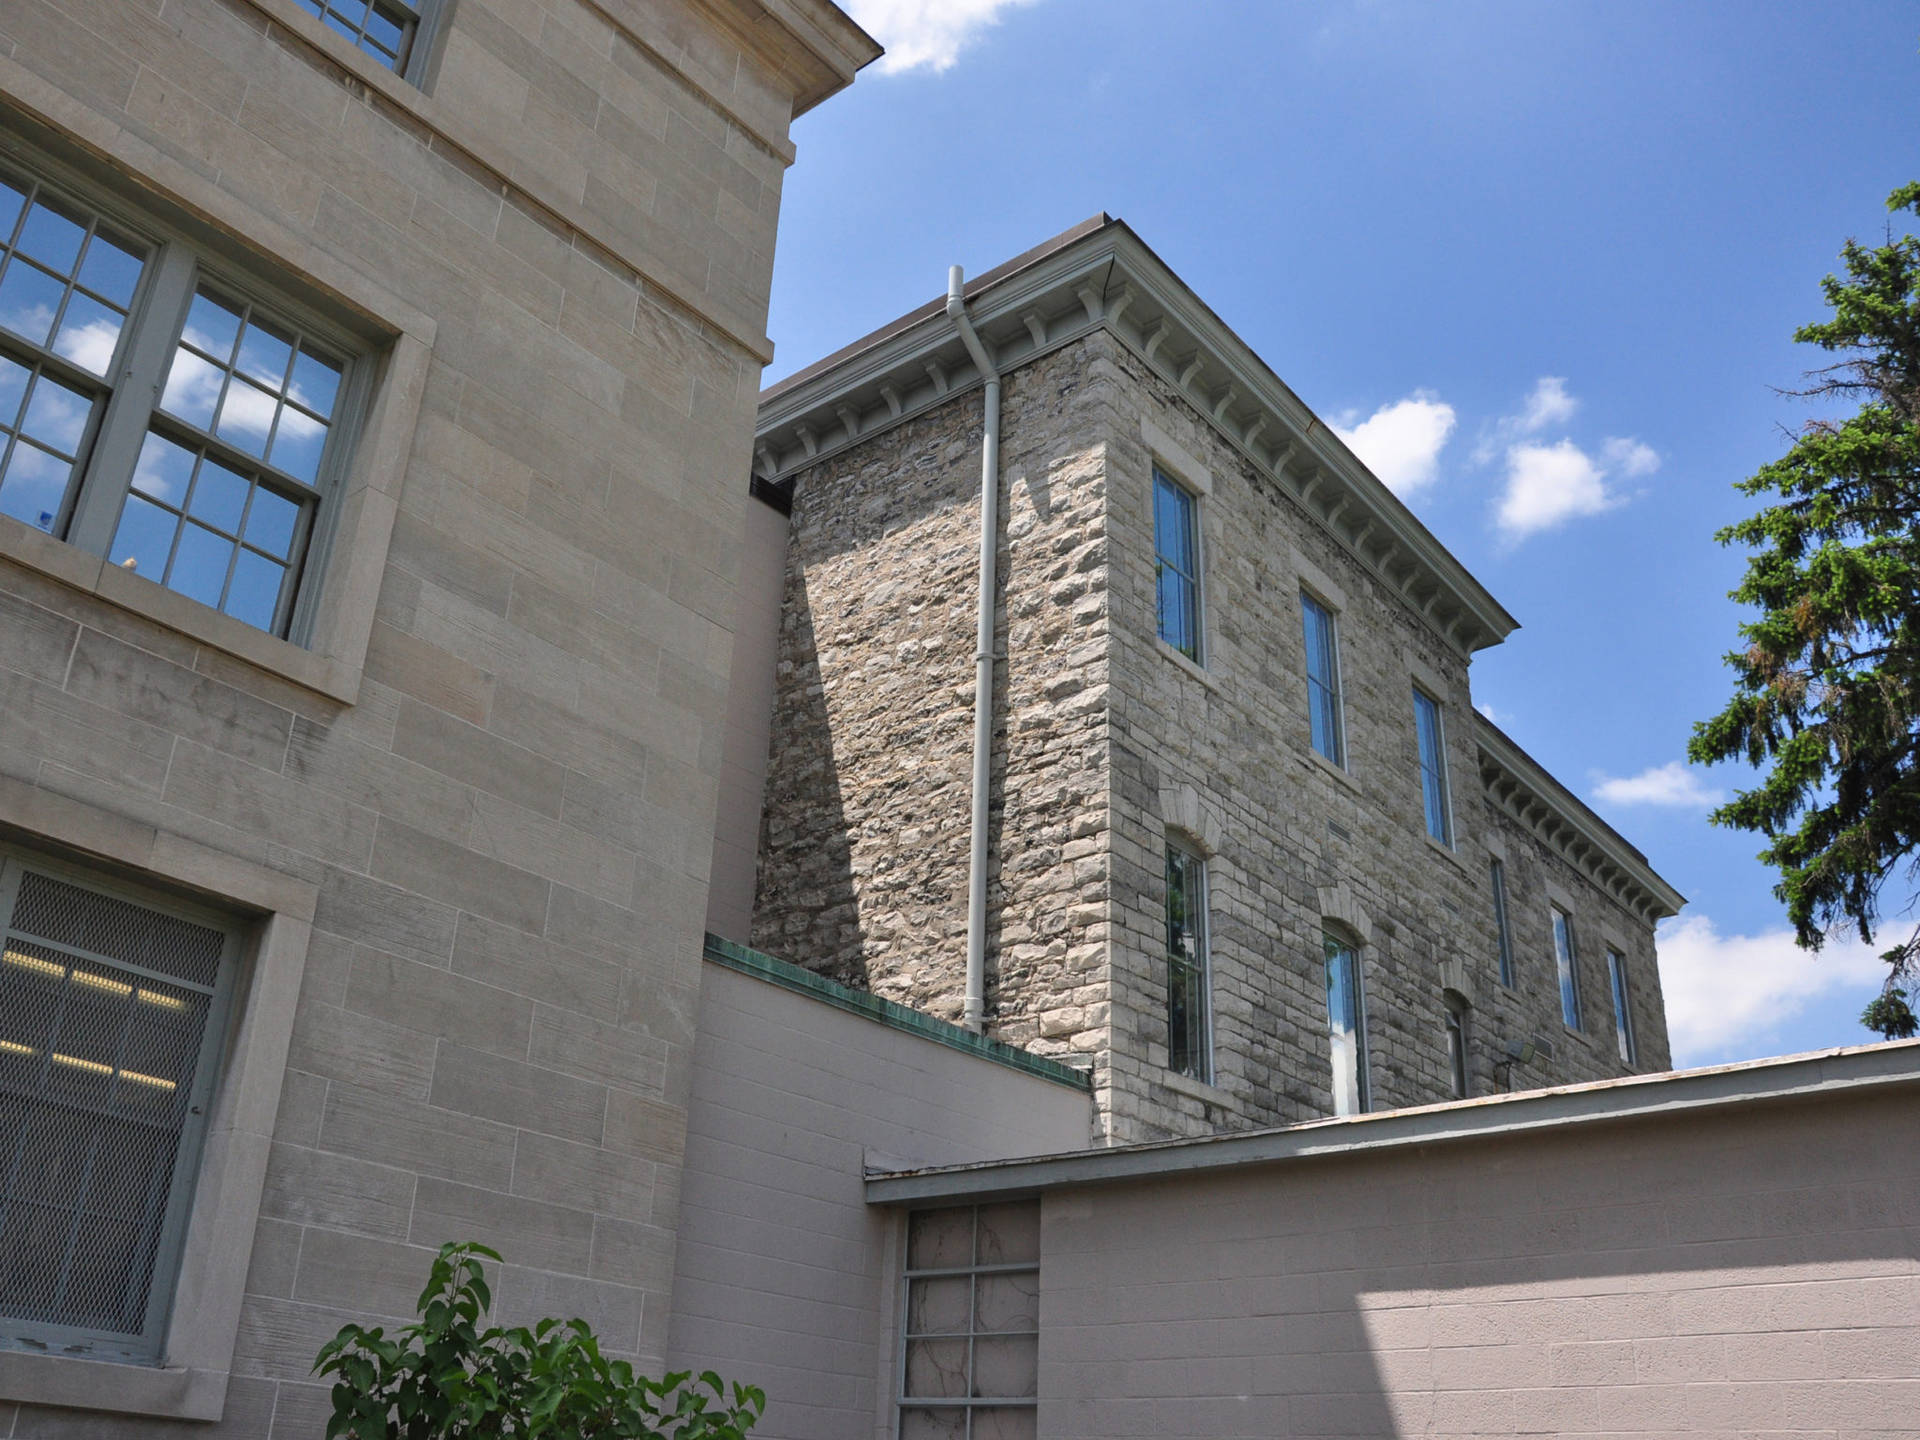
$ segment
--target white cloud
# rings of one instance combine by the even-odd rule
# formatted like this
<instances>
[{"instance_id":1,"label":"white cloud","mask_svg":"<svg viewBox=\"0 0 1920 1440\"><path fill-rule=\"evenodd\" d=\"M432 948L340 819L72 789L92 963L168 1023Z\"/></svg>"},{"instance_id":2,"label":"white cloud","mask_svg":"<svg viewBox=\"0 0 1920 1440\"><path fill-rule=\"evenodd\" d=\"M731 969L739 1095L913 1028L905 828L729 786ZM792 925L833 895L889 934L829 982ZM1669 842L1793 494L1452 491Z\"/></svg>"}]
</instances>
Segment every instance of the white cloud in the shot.
<instances>
[{"instance_id":1,"label":"white cloud","mask_svg":"<svg viewBox=\"0 0 1920 1440\"><path fill-rule=\"evenodd\" d=\"M1564 439L1552 444L1524 443L1508 449L1506 484L1495 511L1498 524L1511 540L1559 526L1573 518L1601 513L1620 502L1605 484L1606 470L1570 440Z\"/></svg>"},{"instance_id":2,"label":"white cloud","mask_svg":"<svg viewBox=\"0 0 1920 1440\"><path fill-rule=\"evenodd\" d=\"M1503 724L1502 714L1496 710L1489 702L1475 702L1474 708L1490 722L1498 726Z\"/></svg>"},{"instance_id":3,"label":"white cloud","mask_svg":"<svg viewBox=\"0 0 1920 1440\"><path fill-rule=\"evenodd\" d=\"M964 48L998 20L1001 12L1036 0L850 0L847 7L854 19L887 49L876 68L882 73L902 73L924 67L938 74L954 66Z\"/></svg>"},{"instance_id":4,"label":"white cloud","mask_svg":"<svg viewBox=\"0 0 1920 1440\"><path fill-rule=\"evenodd\" d=\"M1567 392L1565 378L1548 376L1538 379L1521 414L1513 419L1514 428L1520 433L1533 434L1549 427L1563 425L1570 420L1579 407L1579 401Z\"/></svg>"},{"instance_id":5,"label":"white cloud","mask_svg":"<svg viewBox=\"0 0 1920 1440\"><path fill-rule=\"evenodd\" d=\"M1721 936L1710 917L1696 915L1662 925L1657 938L1660 972L1676 1067L1754 1057L1766 1053L1767 1037L1816 998L1843 989L1878 987L1887 970L1874 949L1852 937L1829 939L1818 953L1799 949L1789 929L1748 936ZM1874 1037L1862 1030L1857 1041L1868 1044Z\"/></svg>"},{"instance_id":6,"label":"white cloud","mask_svg":"<svg viewBox=\"0 0 1920 1440\"><path fill-rule=\"evenodd\" d=\"M1697 774L1681 762L1675 761L1626 777L1597 776L1593 793L1595 798L1605 803L1620 805L1646 805L1683 808L1705 808L1720 804L1725 797L1722 793L1704 785Z\"/></svg>"},{"instance_id":7,"label":"white cloud","mask_svg":"<svg viewBox=\"0 0 1920 1440\"><path fill-rule=\"evenodd\" d=\"M1438 455L1456 426L1456 411L1431 392L1418 389L1406 398L1377 409L1370 417L1349 429L1337 423L1332 427L1340 437L1393 493L1405 499L1437 478Z\"/></svg>"},{"instance_id":8,"label":"white cloud","mask_svg":"<svg viewBox=\"0 0 1920 1440\"><path fill-rule=\"evenodd\" d=\"M1602 452L1609 466L1630 478L1644 477L1657 471L1661 462L1660 456L1650 447L1632 437L1610 437L1604 443Z\"/></svg>"}]
</instances>

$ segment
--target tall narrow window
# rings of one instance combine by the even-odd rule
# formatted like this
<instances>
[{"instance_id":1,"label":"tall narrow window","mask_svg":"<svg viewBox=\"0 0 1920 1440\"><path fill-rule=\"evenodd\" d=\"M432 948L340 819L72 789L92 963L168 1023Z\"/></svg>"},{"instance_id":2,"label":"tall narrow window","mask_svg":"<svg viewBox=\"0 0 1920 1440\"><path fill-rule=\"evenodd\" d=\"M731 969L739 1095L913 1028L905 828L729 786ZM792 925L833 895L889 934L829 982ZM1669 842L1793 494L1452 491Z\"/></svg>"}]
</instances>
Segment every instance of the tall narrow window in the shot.
<instances>
[{"instance_id":1,"label":"tall narrow window","mask_svg":"<svg viewBox=\"0 0 1920 1440\"><path fill-rule=\"evenodd\" d=\"M1449 848L1452 844L1451 820L1444 741L1443 722L1439 703L1416 687L1412 693L1418 743L1419 763L1427 834L1433 839Z\"/></svg>"},{"instance_id":2,"label":"tall narrow window","mask_svg":"<svg viewBox=\"0 0 1920 1440\"><path fill-rule=\"evenodd\" d=\"M1163 641L1196 662L1202 660L1197 507L1195 496L1156 468L1154 472L1154 510L1157 592L1158 634Z\"/></svg>"},{"instance_id":3,"label":"tall narrow window","mask_svg":"<svg viewBox=\"0 0 1920 1440\"><path fill-rule=\"evenodd\" d=\"M1451 1092L1454 1098L1467 1098L1470 1090L1470 1075L1468 1051L1468 1005L1465 999L1454 991L1448 991L1444 997L1445 1011L1445 1028L1450 1074Z\"/></svg>"},{"instance_id":4,"label":"tall narrow window","mask_svg":"<svg viewBox=\"0 0 1920 1440\"><path fill-rule=\"evenodd\" d=\"M1332 1070L1332 1090L1335 1115L1348 1115L1365 1112L1369 1107L1363 997L1357 952L1331 933L1323 936Z\"/></svg>"},{"instance_id":5,"label":"tall narrow window","mask_svg":"<svg viewBox=\"0 0 1920 1440\"><path fill-rule=\"evenodd\" d=\"M1167 896L1166 905L1169 1068L1203 1082L1210 1081L1210 1060L1206 925L1206 881L1204 861L1176 845L1167 846Z\"/></svg>"},{"instance_id":6,"label":"tall narrow window","mask_svg":"<svg viewBox=\"0 0 1920 1440\"><path fill-rule=\"evenodd\" d=\"M1607 959L1615 1018L1616 1038L1620 1059L1629 1066L1637 1065L1637 1048L1630 1009L1630 997L1626 958L1619 950L1608 948Z\"/></svg>"},{"instance_id":7,"label":"tall narrow window","mask_svg":"<svg viewBox=\"0 0 1920 1440\"><path fill-rule=\"evenodd\" d=\"M1337 641L1333 616L1325 606L1303 591L1300 596L1304 627L1311 744L1315 751L1336 765L1345 766Z\"/></svg>"},{"instance_id":8,"label":"tall narrow window","mask_svg":"<svg viewBox=\"0 0 1920 1440\"><path fill-rule=\"evenodd\" d=\"M214 1074L236 938L231 928L209 917L157 908L85 884L62 870L0 854L0 1154L0 1342L65 1354L152 1361L164 1332Z\"/></svg>"},{"instance_id":9,"label":"tall narrow window","mask_svg":"<svg viewBox=\"0 0 1920 1440\"><path fill-rule=\"evenodd\" d=\"M1031 1201L922 1211L909 1216L898 1436L902 1440L1030 1440L1036 1433L1040 1227L1039 1202Z\"/></svg>"},{"instance_id":10,"label":"tall narrow window","mask_svg":"<svg viewBox=\"0 0 1920 1440\"><path fill-rule=\"evenodd\" d=\"M1498 971L1500 983L1510 988L1514 985L1513 952L1509 920L1503 860L1494 857L1490 863L1490 877L1497 942Z\"/></svg>"},{"instance_id":11,"label":"tall narrow window","mask_svg":"<svg viewBox=\"0 0 1920 1440\"><path fill-rule=\"evenodd\" d=\"M1582 1028L1577 969L1577 954L1572 920L1566 912L1556 906L1552 910L1552 927L1564 1024L1576 1032Z\"/></svg>"}]
</instances>

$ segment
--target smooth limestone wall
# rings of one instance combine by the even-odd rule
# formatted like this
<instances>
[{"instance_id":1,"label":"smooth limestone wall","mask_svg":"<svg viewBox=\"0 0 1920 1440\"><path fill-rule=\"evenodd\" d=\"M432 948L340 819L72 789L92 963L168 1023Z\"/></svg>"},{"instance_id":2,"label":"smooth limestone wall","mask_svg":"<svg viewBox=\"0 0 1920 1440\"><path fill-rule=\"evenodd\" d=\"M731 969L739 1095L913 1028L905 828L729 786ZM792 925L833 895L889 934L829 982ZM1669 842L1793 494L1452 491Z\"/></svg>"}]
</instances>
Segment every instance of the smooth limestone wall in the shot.
<instances>
[{"instance_id":1,"label":"smooth limestone wall","mask_svg":"<svg viewBox=\"0 0 1920 1440\"><path fill-rule=\"evenodd\" d=\"M357 699L345 704L12 561L0 558L0 771L129 828L183 838L305 881L319 891L223 1423L206 1436L317 1435L326 1402L308 1366L340 1323L409 1316L435 1246L450 1238L484 1239L508 1257L495 1286L502 1318L583 1314L613 1352L658 1363L666 1338L707 881L729 673L733 597L775 228L796 88L823 66L751 6L617 0L457 0L423 94L279 0L17 0L0 8L0 98L96 148L88 167L109 183L146 183L208 216L208 239L331 304L324 275L347 275L428 321L433 337L414 426L380 483L399 497L388 555L335 556L337 579L377 590L377 613ZM175 1434L150 1422L21 1408L13 1433ZM833 7L797 0L776 8L828 34Z\"/></svg>"},{"instance_id":2,"label":"smooth limestone wall","mask_svg":"<svg viewBox=\"0 0 1920 1440\"><path fill-rule=\"evenodd\" d=\"M755 1434L771 1440L831 1440L892 1434L900 1217L864 1203L863 1171L1065 1152L1087 1145L1090 1113L1088 1090L970 1055L711 961L704 968L691 1098L669 1357L674 1368L713 1368L765 1388L769 1410Z\"/></svg>"},{"instance_id":3,"label":"smooth limestone wall","mask_svg":"<svg viewBox=\"0 0 1920 1440\"><path fill-rule=\"evenodd\" d=\"M1423 1104L1449 1095L1442 988L1460 989L1475 1006L1470 1043L1474 1093L1489 1093L1508 1040L1549 1035L1556 1053L1518 1078L1523 1087L1622 1074L1614 1048L1602 936L1614 936L1634 961L1643 1071L1668 1063L1650 926L1487 808L1478 775L1468 665L1400 595L1377 583L1112 335L1101 330L1008 375L1003 400L1003 530L989 910L988 1012L992 1033L1020 1046L1093 1058L1103 1136L1128 1141L1308 1119L1331 1110L1321 935L1332 924L1362 941L1374 1105ZM800 473L795 490L753 933L758 948L951 1019L963 1001L980 400L966 395ZM1167 1070L1163 859L1169 833L1208 854L1215 1073L1207 1086ZM1156 462L1202 495L1207 659L1197 668L1156 639L1150 478ZM1340 612L1348 768L1336 771L1309 748L1299 593L1304 584ZM1456 843L1446 851L1425 837L1411 705L1416 680L1445 705ZM1562 1029L1550 942L1542 951L1549 877L1581 921L1585 1034ZM1519 984L1499 985L1488 871L1490 845L1507 854Z\"/></svg>"}]
</instances>

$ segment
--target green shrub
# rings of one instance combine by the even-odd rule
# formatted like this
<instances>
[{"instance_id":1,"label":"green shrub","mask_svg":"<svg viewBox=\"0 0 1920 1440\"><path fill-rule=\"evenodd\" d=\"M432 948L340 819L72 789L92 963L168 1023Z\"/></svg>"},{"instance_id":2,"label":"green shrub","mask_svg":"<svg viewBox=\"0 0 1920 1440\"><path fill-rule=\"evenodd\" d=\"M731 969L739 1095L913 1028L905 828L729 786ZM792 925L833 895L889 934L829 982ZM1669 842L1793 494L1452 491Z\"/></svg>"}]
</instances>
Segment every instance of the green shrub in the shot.
<instances>
[{"instance_id":1,"label":"green shrub","mask_svg":"<svg viewBox=\"0 0 1920 1440\"><path fill-rule=\"evenodd\" d=\"M420 1319L388 1337L381 1329L347 1325L321 1349L314 1372L335 1378L327 1440L538 1440L740 1440L764 1413L765 1395L755 1387L733 1384L729 1391L713 1372L669 1374L658 1381L636 1372L628 1362L605 1358L585 1321L546 1319L529 1328L480 1328L492 1302L481 1258L501 1262L497 1253L474 1242L442 1245L418 1304Z\"/></svg>"}]
</instances>

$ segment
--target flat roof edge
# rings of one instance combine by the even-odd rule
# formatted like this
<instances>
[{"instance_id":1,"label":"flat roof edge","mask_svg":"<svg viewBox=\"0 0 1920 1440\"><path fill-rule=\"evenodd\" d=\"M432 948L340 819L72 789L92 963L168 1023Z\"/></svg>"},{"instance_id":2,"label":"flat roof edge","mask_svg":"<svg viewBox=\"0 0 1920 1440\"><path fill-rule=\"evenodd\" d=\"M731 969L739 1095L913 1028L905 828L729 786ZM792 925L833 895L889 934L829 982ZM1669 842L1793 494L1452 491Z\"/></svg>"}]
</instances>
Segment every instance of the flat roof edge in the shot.
<instances>
[{"instance_id":1,"label":"flat roof edge","mask_svg":"<svg viewBox=\"0 0 1920 1440\"><path fill-rule=\"evenodd\" d=\"M1022 1159L896 1172L869 1172L865 1200L875 1205L971 1202L1062 1188L1192 1176L1261 1165L1338 1157L1670 1116L1740 1106L1920 1086L1920 1039L1841 1048L1717 1067L1676 1071L1352 1117L1314 1121L1290 1127Z\"/></svg>"}]
</instances>

